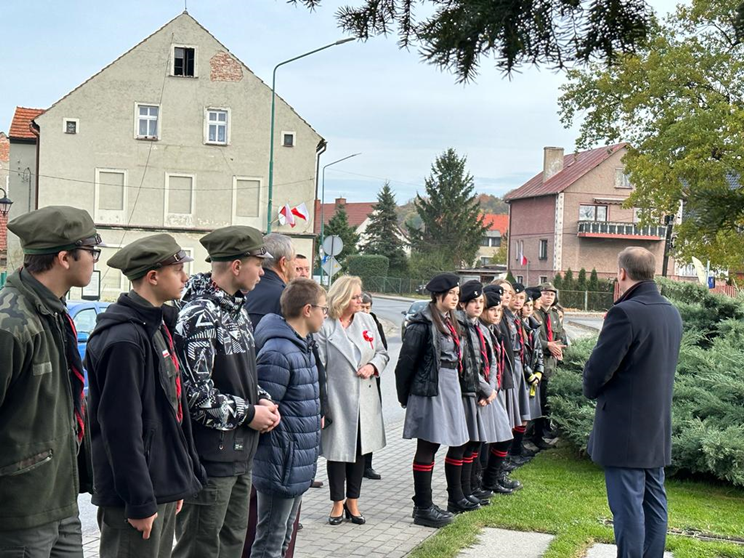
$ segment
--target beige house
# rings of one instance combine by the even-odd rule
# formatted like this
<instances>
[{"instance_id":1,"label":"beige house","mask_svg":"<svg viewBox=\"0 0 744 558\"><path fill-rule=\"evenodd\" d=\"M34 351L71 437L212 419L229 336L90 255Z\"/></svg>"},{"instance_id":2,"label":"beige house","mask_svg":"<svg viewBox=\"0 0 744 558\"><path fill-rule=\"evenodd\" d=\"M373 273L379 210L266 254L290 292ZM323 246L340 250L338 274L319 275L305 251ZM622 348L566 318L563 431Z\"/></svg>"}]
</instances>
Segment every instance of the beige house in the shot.
<instances>
[{"instance_id":1,"label":"beige house","mask_svg":"<svg viewBox=\"0 0 744 558\"><path fill-rule=\"evenodd\" d=\"M189 272L208 269L199 237L216 228L239 223L266 230L267 222L271 89L190 15L184 12L51 106L31 122L38 139L38 173L34 172L37 207L67 203L90 211L108 247L100 260L102 298L110 299L129 287L125 278L104 263L121 246L155 232L169 232L195 259ZM286 204L312 206L316 193L317 158L326 144L322 137L277 95L276 104L272 230L293 235L298 251L312 255L313 215L306 222L298 218L296 227L279 226L277 211ZM8 254L14 266L21 262L17 245Z\"/></svg>"}]
</instances>

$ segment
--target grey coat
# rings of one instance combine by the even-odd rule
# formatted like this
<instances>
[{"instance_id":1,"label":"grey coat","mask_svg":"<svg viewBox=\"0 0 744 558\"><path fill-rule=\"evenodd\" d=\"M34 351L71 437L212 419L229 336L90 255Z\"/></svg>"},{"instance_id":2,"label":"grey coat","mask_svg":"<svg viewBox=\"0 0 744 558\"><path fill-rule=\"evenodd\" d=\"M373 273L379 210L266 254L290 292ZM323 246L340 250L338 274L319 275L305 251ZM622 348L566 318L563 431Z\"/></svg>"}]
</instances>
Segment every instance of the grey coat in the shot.
<instances>
[{"instance_id":1,"label":"grey coat","mask_svg":"<svg viewBox=\"0 0 744 558\"><path fill-rule=\"evenodd\" d=\"M388 362L389 356L381 341L377 327L372 317L359 311L346 331L338 319L327 318L322 328L315 336L319 346L319 355L326 369L327 381L328 410L333 422L322 431L322 455L331 461L356 462L357 438L361 426L361 451L363 455L382 449L386 444L381 404L375 377L364 379L357 376L357 370L369 362L381 374ZM355 355L361 353L361 359L357 363Z\"/></svg>"}]
</instances>

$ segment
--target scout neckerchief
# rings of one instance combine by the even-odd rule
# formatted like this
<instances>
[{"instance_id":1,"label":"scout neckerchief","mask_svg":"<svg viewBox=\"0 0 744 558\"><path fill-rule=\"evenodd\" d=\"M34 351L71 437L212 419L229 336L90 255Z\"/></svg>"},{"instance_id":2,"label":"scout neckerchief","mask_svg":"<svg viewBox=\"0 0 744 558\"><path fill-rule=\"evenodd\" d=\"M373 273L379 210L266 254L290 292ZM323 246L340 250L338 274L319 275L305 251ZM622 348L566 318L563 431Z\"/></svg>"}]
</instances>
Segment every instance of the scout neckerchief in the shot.
<instances>
[{"instance_id":1,"label":"scout neckerchief","mask_svg":"<svg viewBox=\"0 0 744 558\"><path fill-rule=\"evenodd\" d=\"M549 310L546 313L546 319L547 341L552 343L553 339L553 333L551 320Z\"/></svg>"},{"instance_id":2,"label":"scout neckerchief","mask_svg":"<svg viewBox=\"0 0 744 558\"><path fill-rule=\"evenodd\" d=\"M448 316L445 316L445 324L449 330L455 344L458 358L458 371L461 375L463 371L462 360L461 345L459 337L457 333Z\"/></svg>"},{"instance_id":3,"label":"scout neckerchief","mask_svg":"<svg viewBox=\"0 0 744 558\"><path fill-rule=\"evenodd\" d=\"M523 328L523 324L521 318L515 314L514 323L517 331L517 335L519 339L520 343L520 347L519 352L521 361L524 362L524 353L525 341Z\"/></svg>"},{"instance_id":4,"label":"scout neckerchief","mask_svg":"<svg viewBox=\"0 0 744 558\"><path fill-rule=\"evenodd\" d=\"M162 323L163 331L165 331L168 342L170 357L176 369L176 377L175 381L176 391L176 396L178 400L177 414L177 420L180 424L183 418L183 414L181 400L182 389L180 373L180 367L178 359L175 353L173 339L169 331L164 322Z\"/></svg>"},{"instance_id":5,"label":"scout neckerchief","mask_svg":"<svg viewBox=\"0 0 744 558\"><path fill-rule=\"evenodd\" d=\"M65 345L66 351L66 360L68 364L72 390L77 439L78 443L82 442L84 434L85 426L84 418L85 414L84 379L83 369L80 355L77 349L77 332L73 320L65 311L66 323L65 333L67 337Z\"/></svg>"},{"instance_id":6,"label":"scout neckerchief","mask_svg":"<svg viewBox=\"0 0 744 558\"><path fill-rule=\"evenodd\" d=\"M487 348L485 339L481 331L479 326L475 323L475 329L478 335L479 340L480 344L480 349L484 371L484 376L487 382L489 380L490 370L490 364L487 352Z\"/></svg>"}]
</instances>

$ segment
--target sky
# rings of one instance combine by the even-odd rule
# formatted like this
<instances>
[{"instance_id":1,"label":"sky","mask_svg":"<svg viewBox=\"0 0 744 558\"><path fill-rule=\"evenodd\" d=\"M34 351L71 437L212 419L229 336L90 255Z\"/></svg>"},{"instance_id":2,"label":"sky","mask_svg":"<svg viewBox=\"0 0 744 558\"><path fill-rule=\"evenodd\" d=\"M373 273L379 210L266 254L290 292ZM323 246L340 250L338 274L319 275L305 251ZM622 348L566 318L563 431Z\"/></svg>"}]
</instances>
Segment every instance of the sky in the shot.
<instances>
[{"instance_id":1,"label":"sky","mask_svg":"<svg viewBox=\"0 0 744 558\"><path fill-rule=\"evenodd\" d=\"M361 154L327 169L325 183L326 203L341 195L352 201L374 201L385 180L389 180L400 204L424 192L424 182L436 157L450 147L465 157L477 191L499 196L521 185L541 170L544 146L557 146L572 152L579 128L565 129L558 118L557 103L564 74L528 66L508 79L486 58L474 83L456 84L456 77L422 61L416 49L399 50L395 36L345 43L279 68L276 91L329 142L321 166L355 153ZM97 0L2 0L0 35L4 38L2 79L0 83L0 131L8 131L15 106L46 108L184 10L184 0L120 0L116 3ZM315 12L277 0L188 0L188 12L268 85L275 64L345 37L335 22L334 12L343 3L359 4L362 0L326 0ZM674 0L649 0L649 4L662 15L674 8Z\"/></svg>"}]
</instances>

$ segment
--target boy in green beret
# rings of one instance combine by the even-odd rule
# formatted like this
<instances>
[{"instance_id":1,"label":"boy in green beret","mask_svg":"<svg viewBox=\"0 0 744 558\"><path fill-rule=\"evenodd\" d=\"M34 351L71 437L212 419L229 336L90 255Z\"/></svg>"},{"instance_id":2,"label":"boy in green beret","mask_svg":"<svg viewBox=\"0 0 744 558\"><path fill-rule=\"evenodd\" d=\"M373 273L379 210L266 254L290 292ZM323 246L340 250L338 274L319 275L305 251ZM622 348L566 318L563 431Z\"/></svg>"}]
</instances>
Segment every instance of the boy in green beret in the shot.
<instances>
[{"instance_id":1,"label":"boy in green beret","mask_svg":"<svg viewBox=\"0 0 744 558\"><path fill-rule=\"evenodd\" d=\"M120 270L132 283L132 291L124 294L100 316L88 342L86 357L91 411L91 430L96 491L92 502L99 507L98 522L101 532L100 557L168 558L171 554L175 528L175 518L185 499L199 492L206 481L206 474L200 464L193 441L187 398L181 379L181 365L177 357L172 335L178 311L165 303L179 298L188 277L184 271L184 263L192 261L170 235L161 234L138 239L120 250L107 262L110 267Z\"/></svg>"},{"instance_id":2,"label":"boy in green beret","mask_svg":"<svg viewBox=\"0 0 744 558\"><path fill-rule=\"evenodd\" d=\"M19 237L24 254L24 266L10 275L0 295L0 425L0 503L0 549L12 548L31 558L53 556L82 558L82 536L77 503L78 493L92 489L89 458L89 436L87 431L83 368L77 348L77 334L63 299L70 288L88 286L102 244L90 215L85 210L64 206L50 206L18 216L8 223L8 229Z\"/></svg>"},{"instance_id":3,"label":"boy in green beret","mask_svg":"<svg viewBox=\"0 0 744 558\"><path fill-rule=\"evenodd\" d=\"M216 230L199 240L209 253L212 271L192 276L184 293L176 331L177 346L184 365L184 379L194 426L194 437L201 461L210 477L203 493L186 500L183 511L177 518L175 558L213 557L239 558L242 554L247 529L252 465L260 433L272 430L280 421L279 411L269 395L258 386L255 344L251 322L245 306L245 294L253 289L263 276L262 260L269 256L260 231L246 226L230 226Z\"/></svg>"}]
</instances>

